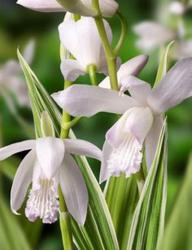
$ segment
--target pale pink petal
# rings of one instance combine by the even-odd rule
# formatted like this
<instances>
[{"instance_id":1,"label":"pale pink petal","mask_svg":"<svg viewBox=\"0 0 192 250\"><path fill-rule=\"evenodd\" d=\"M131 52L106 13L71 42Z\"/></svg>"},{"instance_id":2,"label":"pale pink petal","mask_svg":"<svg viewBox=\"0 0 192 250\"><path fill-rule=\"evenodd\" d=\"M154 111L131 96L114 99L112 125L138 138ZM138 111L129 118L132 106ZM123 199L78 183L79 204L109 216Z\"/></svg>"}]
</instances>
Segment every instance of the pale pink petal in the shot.
<instances>
[{"instance_id":1,"label":"pale pink petal","mask_svg":"<svg viewBox=\"0 0 192 250\"><path fill-rule=\"evenodd\" d=\"M85 17L81 17L81 19L75 22L72 17L70 13L67 13L63 23L59 24L59 31L60 39L63 45L75 58L84 70L86 70L87 66L93 64L97 66L97 70L102 72L106 70L106 62L103 60L104 56L104 52L99 33L93 18ZM111 29L108 23L104 21L106 31L108 35L109 40L112 41L112 34Z\"/></svg>"},{"instance_id":2,"label":"pale pink petal","mask_svg":"<svg viewBox=\"0 0 192 250\"><path fill-rule=\"evenodd\" d=\"M60 167L64 157L65 149L63 141L61 139L52 137L44 137L46 138L41 138L37 139L36 144L36 150L37 158L46 177L49 179L54 176L58 169Z\"/></svg>"},{"instance_id":3,"label":"pale pink petal","mask_svg":"<svg viewBox=\"0 0 192 250\"><path fill-rule=\"evenodd\" d=\"M104 144L103 148L102 152L103 150L102 162L100 172L99 182L101 183L105 181L110 178L111 174L108 168L108 161L111 154L113 150L113 149L107 141L107 139Z\"/></svg>"},{"instance_id":4,"label":"pale pink petal","mask_svg":"<svg viewBox=\"0 0 192 250\"><path fill-rule=\"evenodd\" d=\"M72 82L76 80L80 75L82 75L86 74L86 72L84 68L77 62L79 61L67 59L61 62L61 71L65 79L65 80L72 81Z\"/></svg>"},{"instance_id":5,"label":"pale pink petal","mask_svg":"<svg viewBox=\"0 0 192 250\"><path fill-rule=\"evenodd\" d=\"M121 81L122 85L121 89L120 90L122 93L128 90L132 97L138 101L140 103L144 105L147 105L147 98L151 93L152 92L151 87L149 84L141 80L140 79L130 75L131 76L126 77Z\"/></svg>"},{"instance_id":6,"label":"pale pink petal","mask_svg":"<svg viewBox=\"0 0 192 250\"><path fill-rule=\"evenodd\" d=\"M35 160L35 154L34 149L27 154L20 164L15 175L12 186L11 191L11 208L13 212L17 214L17 211L21 206L24 201L25 197L27 193L28 188L32 180L33 168Z\"/></svg>"},{"instance_id":7,"label":"pale pink petal","mask_svg":"<svg viewBox=\"0 0 192 250\"><path fill-rule=\"evenodd\" d=\"M132 134L138 141L142 144L151 128L153 121L153 115L150 109L146 107L136 107L128 110L112 128L107 132L106 137L107 141L111 144L110 145L114 147L118 147L122 142L128 133Z\"/></svg>"},{"instance_id":8,"label":"pale pink petal","mask_svg":"<svg viewBox=\"0 0 192 250\"><path fill-rule=\"evenodd\" d=\"M153 120L153 115L150 109L142 107L143 108L132 108L126 112L118 123L108 131L106 138L106 142L104 146L101 173L101 181L105 180L110 176L119 176L123 173L128 177L136 173L140 170L142 159L142 151L143 143L152 126Z\"/></svg>"},{"instance_id":9,"label":"pale pink petal","mask_svg":"<svg viewBox=\"0 0 192 250\"><path fill-rule=\"evenodd\" d=\"M139 48L148 50L162 45L166 42L173 40L175 36L175 32L168 28L161 25L161 24L149 21L144 21L146 22L142 22L134 26L134 32L139 36L139 40L137 44Z\"/></svg>"},{"instance_id":10,"label":"pale pink petal","mask_svg":"<svg viewBox=\"0 0 192 250\"><path fill-rule=\"evenodd\" d=\"M148 101L149 104L155 112L160 114L165 112L169 109L179 104L186 99L192 96L192 58L185 58L187 59L180 60L166 75L159 84L153 91L151 95L149 96Z\"/></svg>"},{"instance_id":11,"label":"pale pink petal","mask_svg":"<svg viewBox=\"0 0 192 250\"><path fill-rule=\"evenodd\" d=\"M66 150L66 152L71 153L69 154L80 155L85 156L93 158L100 160L101 160L101 150L97 147L91 143L90 142L78 139L65 139L64 142Z\"/></svg>"},{"instance_id":12,"label":"pale pink petal","mask_svg":"<svg viewBox=\"0 0 192 250\"><path fill-rule=\"evenodd\" d=\"M0 159L1 161L15 154L23 151L30 150L35 147L36 140L27 140L25 141L24 141L16 143L6 146L2 148L0 148Z\"/></svg>"},{"instance_id":13,"label":"pale pink petal","mask_svg":"<svg viewBox=\"0 0 192 250\"><path fill-rule=\"evenodd\" d=\"M172 52L173 52L173 57L178 60L183 59L189 57L191 57L192 55L192 40L187 40L189 41L180 41L176 43L175 44L175 45Z\"/></svg>"},{"instance_id":14,"label":"pale pink petal","mask_svg":"<svg viewBox=\"0 0 192 250\"><path fill-rule=\"evenodd\" d=\"M18 0L17 3L17 4L22 5L22 6L36 11L45 12L61 12L65 11L63 7L55 0L51 0L47 1L43 0Z\"/></svg>"},{"instance_id":15,"label":"pale pink petal","mask_svg":"<svg viewBox=\"0 0 192 250\"><path fill-rule=\"evenodd\" d=\"M148 60L148 56L143 55L139 55L129 60L125 63L121 65L117 73L118 81L119 86L122 86L128 77L131 75L135 76L139 74L142 69L143 69L146 64ZM110 88L110 81L109 77L107 77L98 85L101 87L106 88Z\"/></svg>"},{"instance_id":16,"label":"pale pink petal","mask_svg":"<svg viewBox=\"0 0 192 250\"><path fill-rule=\"evenodd\" d=\"M145 142L145 146L146 160L148 169L150 168L155 156L156 151L160 134L162 129L163 123L163 118L160 114L160 116L155 116L154 119L153 124L150 131L149 132L146 138Z\"/></svg>"},{"instance_id":17,"label":"pale pink petal","mask_svg":"<svg viewBox=\"0 0 192 250\"><path fill-rule=\"evenodd\" d=\"M85 222L87 212L88 202L88 194L86 186L82 175L76 163L73 159L69 154L65 154L64 163L60 170L60 183L61 187L67 207L67 208L69 212L77 222L79 225L83 225Z\"/></svg>"},{"instance_id":18,"label":"pale pink petal","mask_svg":"<svg viewBox=\"0 0 192 250\"><path fill-rule=\"evenodd\" d=\"M32 38L27 44L25 48L24 47L23 56L29 65L30 64L31 64L33 60L35 48L35 42Z\"/></svg>"},{"instance_id":19,"label":"pale pink petal","mask_svg":"<svg viewBox=\"0 0 192 250\"><path fill-rule=\"evenodd\" d=\"M136 101L132 98L126 95L122 96L116 91L105 89L98 87L89 86L83 85L73 85L65 90L52 94L53 99L56 101L59 106L69 113L74 116L90 116L94 115L99 112L106 112L122 114L128 110L128 109L137 105Z\"/></svg>"}]
</instances>

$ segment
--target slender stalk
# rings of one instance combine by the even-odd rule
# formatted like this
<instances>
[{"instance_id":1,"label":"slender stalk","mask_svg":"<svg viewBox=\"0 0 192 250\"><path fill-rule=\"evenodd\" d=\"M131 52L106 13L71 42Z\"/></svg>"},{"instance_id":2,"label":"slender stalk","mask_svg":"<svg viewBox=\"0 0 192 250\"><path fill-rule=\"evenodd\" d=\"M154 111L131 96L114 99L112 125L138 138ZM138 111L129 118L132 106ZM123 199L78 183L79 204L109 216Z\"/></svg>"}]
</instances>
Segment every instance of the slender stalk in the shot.
<instances>
[{"instance_id":1,"label":"slender stalk","mask_svg":"<svg viewBox=\"0 0 192 250\"><path fill-rule=\"evenodd\" d=\"M65 129L65 124L71 122L71 117L68 113L64 112L63 112L61 124L61 130L60 137L64 139L68 137L69 131L70 128ZM73 84L69 81L65 81L65 84L64 89L65 89L71 86Z\"/></svg>"},{"instance_id":2,"label":"slender stalk","mask_svg":"<svg viewBox=\"0 0 192 250\"><path fill-rule=\"evenodd\" d=\"M104 24L101 13L98 0L92 0L92 4L97 13L97 16L94 18L95 20L96 25L104 48L105 53L108 66L108 71L110 80L111 88L115 90L118 90L117 70L116 65L116 57L115 55L108 39Z\"/></svg>"},{"instance_id":3,"label":"slender stalk","mask_svg":"<svg viewBox=\"0 0 192 250\"><path fill-rule=\"evenodd\" d=\"M97 69L95 65L93 64L92 64L87 67L87 71L88 71L91 82L92 85L97 86L97 80L96 75Z\"/></svg>"},{"instance_id":4,"label":"slender stalk","mask_svg":"<svg viewBox=\"0 0 192 250\"><path fill-rule=\"evenodd\" d=\"M127 26L127 22L124 16L123 16L118 10L117 15L120 21L121 25L121 32L119 40L114 50L114 54L117 55L118 55L119 51L121 48L125 40L127 33L128 28Z\"/></svg>"},{"instance_id":5,"label":"slender stalk","mask_svg":"<svg viewBox=\"0 0 192 250\"><path fill-rule=\"evenodd\" d=\"M65 250L71 250L73 249L72 232L70 217L69 212L68 214L67 209L60 186L59 188L59 194L60 212L60 227L62 236L63 246Z\"/></svg>"},{"instance_id":6,"label":"slender stalk","mask_svg":"<svg viewBox=\"0 0 192 250\"><path fill-rule=\"evenodd\" d=\"M60 213L60 228L62 236L63 246L65 250L72 250L73 248L72 234L72 230L70 218L65 202L60 186L58 192L59 193L59 197ZM61 124L61 129L60 138L64 139L68 137L70 128L65 129L63 128L65 123L69 123L71 121L71 117L68 113L64 112L63 112ZM71 86L72 83L68 81L65 81L64 89L65 89L70 86Z\"/></svg>"}]
</instances>

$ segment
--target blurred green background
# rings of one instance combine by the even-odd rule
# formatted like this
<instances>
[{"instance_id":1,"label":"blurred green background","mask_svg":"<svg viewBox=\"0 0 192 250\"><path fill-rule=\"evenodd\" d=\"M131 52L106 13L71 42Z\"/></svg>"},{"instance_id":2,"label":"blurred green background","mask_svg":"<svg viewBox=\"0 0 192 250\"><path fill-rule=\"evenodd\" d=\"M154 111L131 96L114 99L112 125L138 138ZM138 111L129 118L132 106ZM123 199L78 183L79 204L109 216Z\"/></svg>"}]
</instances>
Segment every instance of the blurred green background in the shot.
<instances>
[{"instance_id":1,"label":"blurred green background","mask_svg":"<svg viewBox=\"0 0 192 250\"><path fill-rule=\"evenodd\" d=\"M39 13L28 10L16 4L16 0L1 0L0 7L0 63L2 64L11 58L16 58L16 47L22 48L30 38L35 38L36 42L36 47L35 56L32 67L40 80L44 85L49 93L62 89L63 83L63 78L60 72L59 45L59 41L57 29L58 24L62 21L64 15L56 13ZM188 100L181 105L168 112L169 151L168 167L169 171L168 200L168 212L174 202L174 198L177 195L192 145L192 102ZM124 0L119 1L121 11L128 20L128 35L120 54L123 61L142 53L135 48L135 42L136 38L132 31L132 25L140 21L148 19L154 19L157 7L163 3L163 1L135 0L130 1ZM103 143L105 134L116 118L112 115L100 114L90 119L84 119L74 128L79 138L86 139L101 147ZM0 101L0 109L2 128L3 145L28 138L8 110L2 98ZM46 250L57 249L61 249L58 225L53 226L45 226L43 230L36 249ZM158 55L158 51L150 53L150 59L148 64L141 74L141 78L148 81L153 85L157 69ZM109 20L113 27L114 41L118 38L119 32L119 23L117 18L112 20ZM31 111L23 108L19 110L28 121L32 121ZM5 190L9 192L11 182L7 178L4 182ZM94 162L90 162L94 164L95 173L98 174L99 170L99 164ZM80 83L88 82L88 78L84 77L79 79ZM17 219L22 222L25 217L18 217ZM6 194L7 200L10 195Z\"/></svg>"}]
</instances>

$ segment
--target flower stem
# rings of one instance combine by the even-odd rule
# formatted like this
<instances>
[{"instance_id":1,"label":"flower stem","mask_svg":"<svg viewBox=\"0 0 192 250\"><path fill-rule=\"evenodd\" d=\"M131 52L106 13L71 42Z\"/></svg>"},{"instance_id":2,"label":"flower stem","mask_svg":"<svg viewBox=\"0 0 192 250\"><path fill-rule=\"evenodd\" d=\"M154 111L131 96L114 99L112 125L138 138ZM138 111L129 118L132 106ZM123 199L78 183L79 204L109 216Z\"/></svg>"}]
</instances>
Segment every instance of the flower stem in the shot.
<instances>
[{"instance_id":1,"label":"flower stem","mask_svg":"<svg viewBox=\"0 0 192 250\"><path fill-rule=\"evenodd\" d=\"M65 250L72 250L73 248L72 233L72 229L71 225L70 216L67 209L63 195L61 188L60 186L58 192L59 193L59 197L60 213L60 228L62 236L63 246ZM64 126L65 123L69 123L71 121L71 117L68 113L64 112L63 112L61 124L61 129L60 138L64 139L68 137L70 128L65 129ZM65 89L70 86L72 85L72 83L68 81L65 81L64 88Z\"/></svg>"},{"instance_id":2,"label":"flower stem","mask_svg":"<svg viewBox=\"0 0 192 250\"><path fill-rule=\"evenodd\" d=\"M68 113L64 112L63 112L61 124L61 131L60 138L64 139L68 137L69 131L70 128L65 129L65 124L71 122L71 117ZM65 81L64 89L65 89L71 86L73 84L69 81Z\"/></svg>"},{"instance_id":3,"label":"flower stem","mask_svg":"<svg viewBox=\"0 0 192 250\"><path fill-rule=\"evenodd\" d=\"M118 10L117 15L120 21L121 25L121 32L119 40L114 50L114 54L117 55L118 55L119 51L121 48L125 40L127 33L127 22L124 16L123 16Z\"/></svg>"},{"instance_id":4,"label":"flower stem","mask_svg":"<svg viewBox=\"0 0 192 250\"><path fill-rule=\"evenodd\" d=\"M63 246L65 250L72 250L73 248L72 237L72 233L70 217L69 212L68 214L67 209L60 186L59 189L59 194L60 212L60 227L62 235Z\"/></svg>"},{"instance_id":5,"label":"flower stem","mask_svg":"<svg viewBox=\"0 0 192 250\"><path fill-rule=\"evenodd\" d=\"M93 7L96 11L99 14L94 18L95 20L95 22L103 45L105 53L108 66L108 71L110 79L111 88L114 90L118 90L117 70L116 65L116 58L115 54L112 49L109 41L107 35L101 13L98 0L92 0Z\"/></svg>"},{"instance_id":6,"label":"flower stem","mask_svg":"<svg viewBox=\"0 0 192 250\"><path fill-rule=\"evenodd\" d=\"M89 65L88 64L87 71L89 74L89 75L91 82L92 85L97 86L97 82L96 73L97 69L95 65L93 64Z\"/></svg>"}]
</instances>

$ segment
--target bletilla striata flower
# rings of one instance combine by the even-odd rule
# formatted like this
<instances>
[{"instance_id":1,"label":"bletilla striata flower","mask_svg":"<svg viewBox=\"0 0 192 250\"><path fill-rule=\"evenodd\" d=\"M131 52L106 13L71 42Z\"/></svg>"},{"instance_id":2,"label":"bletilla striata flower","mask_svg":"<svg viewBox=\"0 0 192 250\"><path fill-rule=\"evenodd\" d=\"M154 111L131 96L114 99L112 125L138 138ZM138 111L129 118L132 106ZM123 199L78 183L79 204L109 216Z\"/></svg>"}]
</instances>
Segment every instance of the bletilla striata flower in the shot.
<instances>
[{"instance_id":1,"label":"bletilla striata flower","mask_svg":"<svg viewBox=\"0 0 192 250\"><path fill-rule=\"evenodd\" d=\"M86 217L88 201L88 193L81 173L75 161L70 154L84 155L92 157L97 159L101 159L101 151L95 146L88 142L82 140L60 139L53 137L45 137L34 140L29 140L13 144L0 149L0 160L4 160L12 155L26 150L30 150L18 167L11 190L11 208L14 213L16 213L23 203L29 187L32 182L32 185L26 205L25 212L26 217L31 221L35 221L39 217L45 223L54 223L57 219L59 209L58 196L58 185L60 185L63 193L68 210L73 217L80 225L84 224Z\"/></svg>"},{"instance_id":2,"label":"bletilla striata flower","mask_svg":"<svg viewBox=\"0 0 192 250\"><path fill-rule=\"evenodd\" d=\"M65 90L52 95L58 105L74 116L85 116L89 117L99 112L108 112L123 115L116 123L107 133L103 149L103 154L100 178L101 183L111 176L117 176L123 173L128 176L139 171L142 158L142 150L145 146L146 158L148 167L150 167L155 154L159 136L163 121L163 113L180 103L184 100L192 95L192 58L188 58L180 61L169 71L156 88L152 89L148 83L144 82L133 76L129 76L124 80L122 88L124 92L128 89L131 96L125 95L121 95L116 91L99 87L95 87L82 85L74 85Z\"/></svg>"},{"instance_id":3,"label":"bletilla striata flower","mask_svg":"<svg viewBox=\"0 0 192 250\"><path fill-rule=\"evenodd\" d=\"M134 31L139 37L136 43L137 47L144 51L150 51L165 45L165 44L174 40L175 44L172 50L172 55L173 59L182 59L187 57L192 56L192 39L187 38L189 36L181 18L177 18L177 22L175 22L175 27L170 27L166 25L163 25L159 23L151 21L145 21L138 24L133 27ZM169 13L180 16L184 14L189 7L179 2L172 2L169 7Z\"/></svg>"},{"instance_id":4,"label":"bletilla striata flower","mask_svg":"<svg viewBox=\"0 0 192 250\"><path fill-rule=\"evenodd\" d=\"M84 16L94 16L98 13L93 9L92 4L92 0L47 0L49 1L43 0L18 0L17 3L27 8L32 9L36 11L47 12L63 12L67 11L72 13L77 14ZM99 0L100 9L102 13L102 15L107 17L112 16L114 15L118 8L118 4L116 1L112 0Z\"/></svg>"},{"instance_id":5,"label":"bletilla striata flower","mask_svg":"<svg viewBox=\"0 0 192 250\"><path fill-rule=\"evenodd\" d=\"M25 106L30 106L29 100L28 98L27 89L26 85L21 76L22 74L21 68L18 62L14 60L10 60L0 67L0 94L4 97L11 109L14 109L14 105L10 96L9 93L12 93L17 99L20 105ZM23 52L24 57L29 64L31 63L33 58L34 52L34 41L31 40L27 45Z\"/></svg>"},{"instance_id":6,"label":"bletilla striata flower","mask_svg":"<svg viewBox=\"0 0 192 250\"><path fill-rule=\"evenodd\" d=\"M78 76L86 74L89 65L95 65L98 72L107 73L107 66L104 51L97 28L93 18L87 17L81 17L81 19L77 21L74 21L73 16L68 12L65 17L64 22L59 25L59 31L60 39L62 44L72 55L76 59L63 59L61 63L61 70L63 74L64 78L70 81L74 81ZM111 29L108 23L104 21L107 34L110 41L112 40L112 34Z\"/></svg>"}]
</instances>

